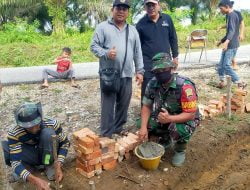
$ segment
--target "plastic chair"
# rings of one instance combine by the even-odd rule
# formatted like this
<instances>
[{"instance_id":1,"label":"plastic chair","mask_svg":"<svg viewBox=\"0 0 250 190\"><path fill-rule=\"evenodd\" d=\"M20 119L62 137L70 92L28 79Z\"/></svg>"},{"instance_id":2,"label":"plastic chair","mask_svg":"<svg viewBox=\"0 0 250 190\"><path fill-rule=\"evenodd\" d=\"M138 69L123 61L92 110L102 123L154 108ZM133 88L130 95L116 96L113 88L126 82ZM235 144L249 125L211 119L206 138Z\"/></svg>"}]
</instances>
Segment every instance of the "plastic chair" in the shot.
<instances>
[{"instance_id":1,"label":"plastic chair","mask_svg":"<svg viewBox=\"0 0 250 190\"><path fill-rule=\"evenodd\" d=\"M189 53L189 63L190 61L190 53L191 49L201 49L201 55L200 53L199 64L203 53L203 50L205 50L205 58L207 63L207 49L206 51L207 43L207 37L208 31L204 29L198 29L193 31L192 31L190 35L187 39L186 51L184 61L185 64L186 60L187 53Z\"/></svg>"}]
</instances>

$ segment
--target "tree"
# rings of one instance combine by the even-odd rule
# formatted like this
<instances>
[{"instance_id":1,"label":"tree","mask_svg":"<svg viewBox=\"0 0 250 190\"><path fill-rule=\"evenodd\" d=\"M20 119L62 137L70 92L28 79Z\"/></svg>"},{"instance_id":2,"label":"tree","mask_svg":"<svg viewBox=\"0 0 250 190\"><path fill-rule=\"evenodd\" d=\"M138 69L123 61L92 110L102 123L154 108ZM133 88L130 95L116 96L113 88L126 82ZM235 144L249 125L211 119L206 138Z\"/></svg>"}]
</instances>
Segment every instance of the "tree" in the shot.
<instances>
[{"instance_id":1,"label":"tree","mask_svg":"<svg viewBox=\"0 0 250 190\"><path fill-rule=\"evenodd\" d=\"M53 32L53 34L59 34L61 35L65 33L64 30L64 25L66 16L66 12L67 0L19 0L0 0L0 8L2 20L8 20L8 19L4 17L8 16L13 19L13 15L8 15L8 13L12 11L9 11L15 9L20 8L26 8L32 6L33 6L38 3L43 5L43 3L47 6L49 13L49 14L52 18ZM11 12L14 13L16 12Z\"/></svg>"}]
</instances>

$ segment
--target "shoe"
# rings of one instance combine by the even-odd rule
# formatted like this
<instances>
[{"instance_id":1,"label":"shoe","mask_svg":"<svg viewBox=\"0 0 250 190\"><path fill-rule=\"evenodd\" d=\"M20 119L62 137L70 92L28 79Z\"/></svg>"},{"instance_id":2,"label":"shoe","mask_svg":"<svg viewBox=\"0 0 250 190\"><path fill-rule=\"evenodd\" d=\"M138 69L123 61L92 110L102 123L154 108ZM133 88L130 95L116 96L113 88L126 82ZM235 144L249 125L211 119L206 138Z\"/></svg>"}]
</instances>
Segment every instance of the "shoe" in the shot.
<instances>
[{"instance_id":1,"label":"shoe","mask_svg":"<svg viewBox=\"0 0 250 190\"><path fill-rule=\"evenodd\" d=\"M176 167L180 167L183 166L185 159L185 151L180 151L182 152L175 152L175 153L172 159L172 165Z\"/></svg>"},{"instance_id":2,"label":"shoe","mask_svg":"<svg viewBox=\"0 0 250 190\"><path fill-rule=\"evenodd\" d=\"M237 83L237 87L240 89L245 89L247 86L247 84L243 82L239 82L241 83Z\"/></svg>"},{"instance_id":3,"label":"shoe","mask_svg":"<svg viewBox=\"0 0 250 190\"><path fill-rule=\"evenodd\" d=\"M46 166L45 167L45 173L48 179L48 180L53 181L51 180L55 180L55 171L53 163L52 165Z\"/></svg>"},{"instance_id":4,"label":"shoe","mask_svg":"<svg viewBox=\"0 0 250 190\"><path fill-rule=\"evenodd\" d=\"M215 87L222 89L226 87L226 83L225 85L224 81L222 81Z\"/></svg>"}]
</instances>

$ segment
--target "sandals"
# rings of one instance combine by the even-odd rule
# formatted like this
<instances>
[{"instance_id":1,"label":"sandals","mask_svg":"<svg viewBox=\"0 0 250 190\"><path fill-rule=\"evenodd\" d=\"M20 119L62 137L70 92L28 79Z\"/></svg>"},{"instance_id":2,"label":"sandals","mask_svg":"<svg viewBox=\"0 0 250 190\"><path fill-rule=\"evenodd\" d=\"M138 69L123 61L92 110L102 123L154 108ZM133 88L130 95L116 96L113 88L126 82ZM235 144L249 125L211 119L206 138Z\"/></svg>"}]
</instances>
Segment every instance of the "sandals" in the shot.
<instances>
[{"instance_id":1,"label":"sandals","mask_svg":"<svg viewBox=\"0 0 250 190\"><path fill-rule=\"evenodd\" d=\"M224 82L220 82L216 87L217 88L222 89L226 87L225 83Z\"/></svg>"},{"instance_id":2,"label":"sandals","mask_svg":"<svg viewBox=\"0 0 250 190\"><path fill-rule=\"evenodd\" d=\"M80 85L76 84L77 85L72 85L72 87L80 89L81 88Z\"/></svg>"},{"instance_id":3,"label":"sandals","mask_svg":"<svg viewBox=\"0 0 250 190\"><path fill-rule=\"evenodd\" d=\"M40 89L44 89L50 87L48 86L41 85L40 88Z\"/></svg>"},{"instance_id":4,"label":"sandals","mask_svg":"<svg viewBox=\"0 0 250 190\"><path fill-rule=\"evenodd\" d=\"M238 88L243 89L245 89L247 86L247 84L243 82L239 83L237 83Z\"/></svg>"}]
</instances>

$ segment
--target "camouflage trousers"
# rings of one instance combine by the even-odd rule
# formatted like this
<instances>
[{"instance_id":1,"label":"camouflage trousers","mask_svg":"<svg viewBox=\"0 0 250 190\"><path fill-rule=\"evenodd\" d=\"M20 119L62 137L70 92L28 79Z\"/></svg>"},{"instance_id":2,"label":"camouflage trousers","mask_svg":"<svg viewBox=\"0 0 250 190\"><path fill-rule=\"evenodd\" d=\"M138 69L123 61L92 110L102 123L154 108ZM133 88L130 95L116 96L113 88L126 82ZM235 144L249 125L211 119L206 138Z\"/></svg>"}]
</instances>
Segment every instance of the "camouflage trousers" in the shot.
<instances>
[{"instance_id":1,"label":"camouflage trousers","mask_svg":"<svg viewBox=\"0 0 250 190\"><path fill-rule=\"evenodd\" d=\"M195 121L189 121L185 123L178 123L162 124L158 123L155 121L151 120L150 122L149 120L148 128L149 136L154 135L152 136L157 136L161 137L164 141L170 140L173 142L188 142L190 139L192 135L195 130L197 125Z\"/></svg>"}]
</instances>

